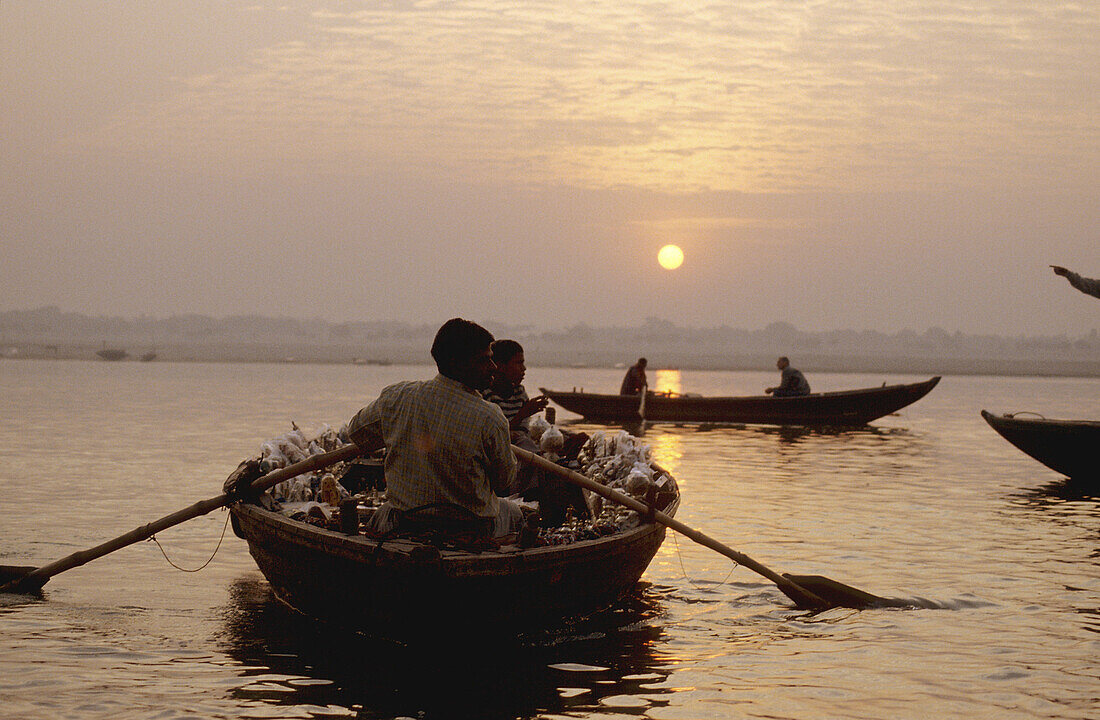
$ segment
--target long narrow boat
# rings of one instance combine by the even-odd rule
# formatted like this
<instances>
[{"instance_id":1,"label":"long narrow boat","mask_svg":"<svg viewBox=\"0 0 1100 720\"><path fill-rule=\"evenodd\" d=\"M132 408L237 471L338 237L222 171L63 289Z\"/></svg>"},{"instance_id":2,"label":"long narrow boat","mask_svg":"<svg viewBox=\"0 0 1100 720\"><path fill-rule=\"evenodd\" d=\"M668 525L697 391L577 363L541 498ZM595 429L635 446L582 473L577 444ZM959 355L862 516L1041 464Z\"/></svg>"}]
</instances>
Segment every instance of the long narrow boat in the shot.
<instances>
[{"instance_id":1,"label":"long narrow boat","mask_svg":"<svg viewBox=\"0 0 1100 720\"><path fill-rule=\"evenodd\" d=\"M1036 417L1021 417L1010 414L996 415L983 409L980 414L990 426L1012 445L1049 468L1076 481L1095 483L1100 479L1100 421L1058 420Z\"/></svg>"},{"instance_id":2,"label":"long narrow boat","mask_svg":"<svg viewBox=\"0 0 1100 720\"><path fill-rule=\"evenodd\" d=\"M939 375L923 382L835 392L816 393L795 397L750 396L734 397L683 395L649 392L645 399L645 421L675 423L717 423L828 426L854 426L863 425L912 404L930 392L940 380ZM639 396L560 391L540 387L541 392L563 408L580 415L589 421L620 424L641 422Z\"/></svg>"},{"instance_id":3,"label":"long narrow boat","mask_svg":"<svg viewBox=\"0 0 1100 720\"><path fill-rule=\"evenodd\" d=\"M106 348L106 347L96 352L97 356L104 360L111 361L115 361L122 360L129 356L125 350L116 348Z\"/></svg>"},{"instance_id":4,"label":"long narrow boat","mask_svg":"<svg viewBox=\"0 0 1100 720\"><path fill-rule=\"evenodd\" d=\"M350 623L386 635L402 635L411 628L416 632L490 621L497 627L513 629L541 627L570 616L587 614L608 606L637 583L665 538L665 527L640 517L637 526L593 539L581 539L565 544L523 548L513 544L475 552L404 538L379 541L360 534L348 534L301 522L252 503L238 502L230 507L234 533L247 541L250 553L280 599L308 615ZM672 515L681 500L674 479L668 475L664 491L658 495L659 510Z\"/></svg>"}]
</instances>

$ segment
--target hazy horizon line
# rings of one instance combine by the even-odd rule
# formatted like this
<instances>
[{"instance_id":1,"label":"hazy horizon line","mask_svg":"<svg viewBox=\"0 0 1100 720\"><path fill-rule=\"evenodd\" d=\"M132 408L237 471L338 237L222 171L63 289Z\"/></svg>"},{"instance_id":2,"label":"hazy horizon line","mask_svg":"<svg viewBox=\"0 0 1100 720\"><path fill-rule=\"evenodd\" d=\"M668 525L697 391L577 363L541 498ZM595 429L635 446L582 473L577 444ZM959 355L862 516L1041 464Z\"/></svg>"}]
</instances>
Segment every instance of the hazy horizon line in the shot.
<instances>
[{"instance_id":1,"label":"hazy horizon line","mask_svg":"<svg viewBox=\"0 0 1100 720\"><path fill-rule=\"evenodd\" d=\"M658 328L662 326L689 331L723 331L748 333L769 332L791 332L809 335L825 335L833 333L877 334L891 336L939 334L956 337L1014 339L1029 338L1078 338L1095 337L1100 331L1096 326L1072 335L1065 332L1039 335L1022 332L1013 334L975 333L933 325L920 329L905 327L889 330L877 328L840 327L818 330L803 329L786 320L773 320L757 328L737 327L724 323L717 325L702 325L680 324L669 318L648 316L634 325L593 325L583 321L553 326L540 326L533 323L492 319L475 321L482 325L505 328L512 332L551 334L583 328L610 330L639 330L648 327ZM192 319L228 322L251 319L281 322L308 323L322 322L334 327L361 325L384 325L405 327L415 332L424 331L434 332L441 322L433 321L420 323L392 318L344 320L329 319L322 316L267 315L255 312L215 315L197 312L185 312L162 316L143 312L136 315L113 314L89 314L76 310L66 310L54 303L25 309L0 309L0 318L12 315L31 315L47 313L99 322L154 323Z\"/></svg>"}]
</instances>

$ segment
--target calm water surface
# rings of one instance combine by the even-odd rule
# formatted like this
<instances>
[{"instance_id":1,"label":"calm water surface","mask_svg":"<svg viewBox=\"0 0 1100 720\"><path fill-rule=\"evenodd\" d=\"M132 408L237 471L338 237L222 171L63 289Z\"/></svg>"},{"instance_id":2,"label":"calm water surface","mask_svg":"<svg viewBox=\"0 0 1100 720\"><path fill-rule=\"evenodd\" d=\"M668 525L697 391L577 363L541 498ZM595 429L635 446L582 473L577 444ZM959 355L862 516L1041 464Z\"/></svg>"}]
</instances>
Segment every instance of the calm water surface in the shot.
<instances>
[{"instance_id":1,"label":"calm water surface","mask_svg":"<svg viewBox=\"0 0 1100 720\"><path fill-rule=\"evenodd\" d=\"M156 536L173 563L190 570L213 558L200 572L182 572L168 563L155 542L143 542L51 579L40 599L0 594L0 716L14 718L531 718L1100 718L1100 503L1005 443L980 419L978 410L1039 412L1049 417L1100 419L1098 380L946 376L930 396L866 429L824 432L773 428L652 427L645 433L659 460L678 477L684 498L677 517L779 571L823 574L881 595L921 600L935 609L799 612L766 580L681 537L669 536L634 596L607 612L539 635L473 646L448 638L408 646L371 639L295 614L276 601L241 541L225 530L227 513L219 510ZM223 478L264 440L298 425L341 424L388 382L431 375L428 367L331 366L3 361L0 365L0 538L0 564L41 564L101 542L219 491ZM754 394L775 381L775 372L651 372L658 387L708 394ZM606 391L617 389L621 370L532 368L526 385ZM909 376L809 374L816 391L922 380Z\"/></svg>"}]
</instances>

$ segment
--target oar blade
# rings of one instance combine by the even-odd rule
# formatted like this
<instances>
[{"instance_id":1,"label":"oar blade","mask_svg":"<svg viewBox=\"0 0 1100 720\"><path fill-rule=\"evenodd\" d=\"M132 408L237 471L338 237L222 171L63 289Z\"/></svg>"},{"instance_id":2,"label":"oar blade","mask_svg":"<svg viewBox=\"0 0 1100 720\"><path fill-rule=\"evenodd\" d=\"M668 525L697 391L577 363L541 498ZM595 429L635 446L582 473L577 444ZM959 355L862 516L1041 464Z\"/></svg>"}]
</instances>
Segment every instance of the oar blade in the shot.
<instances>
[{"instance_id":1,"label":"oar blade","mask_svg":"<svg viewBox=\"0 0 1100 720\"><path fill-rule=\"evenodd\" d=\"M38 593L49 577L42 578L38 577L27 579L28 575L38 568L31 566L20 566L0 565L0 591L12 593Z\"/></svg>"},{"instance_id":2,"label":"oar blade","mask_svg":"<svg viewBox=\"0 0 1100 720\"><path fill-rule=\"evenodd\" d=\"M897 606L898 601L880 597L820 575L799 575L783 573L783 576L822 599L831 607L843 607L857 609Z\"/></svg>"}]
</instances>

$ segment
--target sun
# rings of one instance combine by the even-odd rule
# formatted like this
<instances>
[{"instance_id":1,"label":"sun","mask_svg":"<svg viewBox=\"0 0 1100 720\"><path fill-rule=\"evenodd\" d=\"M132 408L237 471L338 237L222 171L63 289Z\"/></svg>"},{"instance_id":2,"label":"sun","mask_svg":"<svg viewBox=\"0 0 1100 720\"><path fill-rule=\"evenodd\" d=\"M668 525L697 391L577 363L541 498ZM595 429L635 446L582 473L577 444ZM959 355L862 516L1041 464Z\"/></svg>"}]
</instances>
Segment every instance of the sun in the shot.
<instances>
[{"instance_id":1,"label":"sun","mask_svg":"<svg viewBox=\"0 0 1100 720\"><path fill-rule=\"evenodd\" d=\"M670 244L664 246L659 250L657 258L660 265L667 270L673 270L679 267L682 263L684 259L683 251L676 245Z\"/></svg>"}]
</instances>

